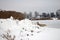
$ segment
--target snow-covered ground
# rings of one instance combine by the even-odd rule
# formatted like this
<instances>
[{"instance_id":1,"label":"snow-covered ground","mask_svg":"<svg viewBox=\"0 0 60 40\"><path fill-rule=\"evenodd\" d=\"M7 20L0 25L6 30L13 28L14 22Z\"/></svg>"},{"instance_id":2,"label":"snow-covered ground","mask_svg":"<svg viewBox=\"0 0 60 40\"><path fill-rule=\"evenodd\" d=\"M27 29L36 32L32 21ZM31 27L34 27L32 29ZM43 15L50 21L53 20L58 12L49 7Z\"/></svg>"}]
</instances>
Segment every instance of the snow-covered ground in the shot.
<instances>
[{"instance_id":1,"label":"snow-covered ground","mask_svg":"<svg viewBox=\"0 0 60 40\"><path fill-rule=\"evenodd\" d=\"M56 28L53 28L51 26L53 25L54 26L53 24L57 25L58 22L58 25L60 21L56 21L58 20L55 21L54 19L54 23L51 19L51 21L45 20L47 21L39 21L39 22L47 25L47 27L42 27L36 24L37 21L33 21L26 19L19 21L20 20L15 20L11 17L12 18L4 19L0 19L0 40L60 40L60 29ZM52 28L48 28L50 27ZM52 24L51 23L52 21ZM56 22L57 22L57 23L56 24Z\"/></svg>"},{"instance_id":2,"label":"snow-covered ground","mask_svg":"<svg viewBox=\"0 0 60 40\"><path fill-rule=\"evenodd\" d=\"M34 20L31 22L36 22L34 23L38 22L44 24L48 25L47 26L47 27L52 28L60 28L60 20Z\"/></svg>"}]
</instances>

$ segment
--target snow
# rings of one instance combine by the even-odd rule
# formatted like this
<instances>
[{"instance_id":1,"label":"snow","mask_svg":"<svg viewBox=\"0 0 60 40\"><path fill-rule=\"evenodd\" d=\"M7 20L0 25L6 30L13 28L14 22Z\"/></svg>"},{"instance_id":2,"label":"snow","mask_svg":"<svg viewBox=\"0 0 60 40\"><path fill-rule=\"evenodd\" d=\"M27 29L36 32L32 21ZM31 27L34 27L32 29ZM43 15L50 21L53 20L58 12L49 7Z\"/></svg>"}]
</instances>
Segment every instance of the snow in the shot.
<instances>
[{"instance_id":1,"label":"snow","mask_svg":"<svg viewBox=\"0 0 60 40\"><path fill-rule=\"evenodd\" d=\"M52 18L53 20L57 20L59 18Z\"/></svg>"},{"instance_id":2,"label":"snow","mask_svg":"<svg viewBox=\"0 0 60 40\"><path fill-rule=\"evenodd\" d=\"M60 29L57 29L57 28L48 28L48 27L41 27L41 26L37 25L37 23L31 21L31 20L28 19L18 20L17 19L15 20L15 19L13 19L13 17L7 19L0 19L0 40L8 40L9 39L9 40L60 40L59 36L60 37ZM6 36L7 34L8 36ZM5 34L3 35L3 34ZM4 35L5 35L5 36ZM6 37L5 36L6 36ZM10 36L11 36L11 37ZM6 38L7 37L7 38Z\"/></svg>"},{"instance_id":3,"label":"snow","mask_svg":"<svg viewBox=\"0 0 60 40\"><path fill-rule=\"evenodd\" d=\"M35 20L31 21L35 23L38 22L42 24L46 24L47 26L45 27L54 28L60 28L60 20L36 20L38 21Z\"/></svg>"}]
</instances>

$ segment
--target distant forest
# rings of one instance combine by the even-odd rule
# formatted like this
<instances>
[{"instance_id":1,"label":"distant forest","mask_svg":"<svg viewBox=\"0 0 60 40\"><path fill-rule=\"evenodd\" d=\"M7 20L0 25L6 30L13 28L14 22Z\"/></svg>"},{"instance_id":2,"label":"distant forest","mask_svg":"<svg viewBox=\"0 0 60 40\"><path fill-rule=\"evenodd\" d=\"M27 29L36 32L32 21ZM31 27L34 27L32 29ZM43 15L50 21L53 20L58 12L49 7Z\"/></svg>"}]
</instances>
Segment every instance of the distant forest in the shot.
<instances>
[{"instance_id":1,"label":"distant forest","mask_svg":"<svg viewBox=\"0 0 60 40\"><path fill-rule=\"evenodd\" d=\"M27 13L29 14L25 13L26 17L27 18L33 20L53 20L53 18L55 18L60 19L60 9L58 10L54 13L55 12L46 13L44 12L40 13L36 11L35 10L34 15L33 17L32 12Z\"/></svg>"}]
</instances>

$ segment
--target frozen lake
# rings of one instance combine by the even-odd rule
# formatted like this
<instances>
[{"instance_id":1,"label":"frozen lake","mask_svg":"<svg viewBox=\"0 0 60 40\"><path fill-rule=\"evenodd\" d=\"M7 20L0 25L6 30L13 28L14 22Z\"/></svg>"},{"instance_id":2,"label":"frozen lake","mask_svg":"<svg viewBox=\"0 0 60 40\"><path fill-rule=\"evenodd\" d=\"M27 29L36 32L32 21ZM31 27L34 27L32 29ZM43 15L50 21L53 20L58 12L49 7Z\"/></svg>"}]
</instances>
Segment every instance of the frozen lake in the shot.
<instances>
[{"instance_id":1,"label":"frozen lake","mask_svg":"<svg viewBox=\"0 0 60 40\"><path fill-rule=\"evenodd\" d=\"M49 27L56 28L60 28L60 20L33 20L33 22L38 22L42 24L46 24L48 28Z\"/></svg>"}]
</instances>

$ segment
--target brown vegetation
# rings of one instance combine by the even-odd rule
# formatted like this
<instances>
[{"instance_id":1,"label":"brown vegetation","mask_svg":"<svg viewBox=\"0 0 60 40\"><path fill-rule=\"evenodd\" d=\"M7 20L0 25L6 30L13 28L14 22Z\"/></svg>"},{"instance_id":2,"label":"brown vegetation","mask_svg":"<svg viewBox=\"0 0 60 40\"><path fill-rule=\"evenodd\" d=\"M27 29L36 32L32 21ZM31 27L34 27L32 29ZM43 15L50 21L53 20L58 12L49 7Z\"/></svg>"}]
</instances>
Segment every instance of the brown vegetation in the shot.
<instances>
[{"instance_id":1,"label":"brown vegetation","mask_svg":"<svg viewBox=\"0 0 60 40\"><path fill-rule=\"evenodd\" d=\"M46 24L40 24L38 21L37 24L38 25L42 27L47 26Z\"/></svg>"},{"instance_id":2,"label":"brown vegetation","mask_svg":"<svg viewBox=\"0 0 60 40\"><path fill-rule=\"evenodd\" d=\"M14 36L10 35L10 31L9 29L6 33L6 34L1 35L2 38L8 40L15 40L15 37L17 36L13 35Z\"/></svg>"},{"instance_id":3,"label":"brown vegetation","mask_svg":"<svg viewBox=\"0 0 60 40\"><path fill-rule=\"evenodd\" d=\"M25 18L24 14L20 12L12 11L0 11L0 18L4 19L9 18L12 16L14 19L17 19L21 20Z\"/></svg>"},{"instance_id":4,"label":"brown vegetation","mask_svg":"<svg viewBox=\"0 0 60 40\"><path fill-rule=\"evenodd\" d=\"M52 20L54 19L48 17L46 18L42 18L32 19L33 20Z\"/></svg>"}]
</instances>

